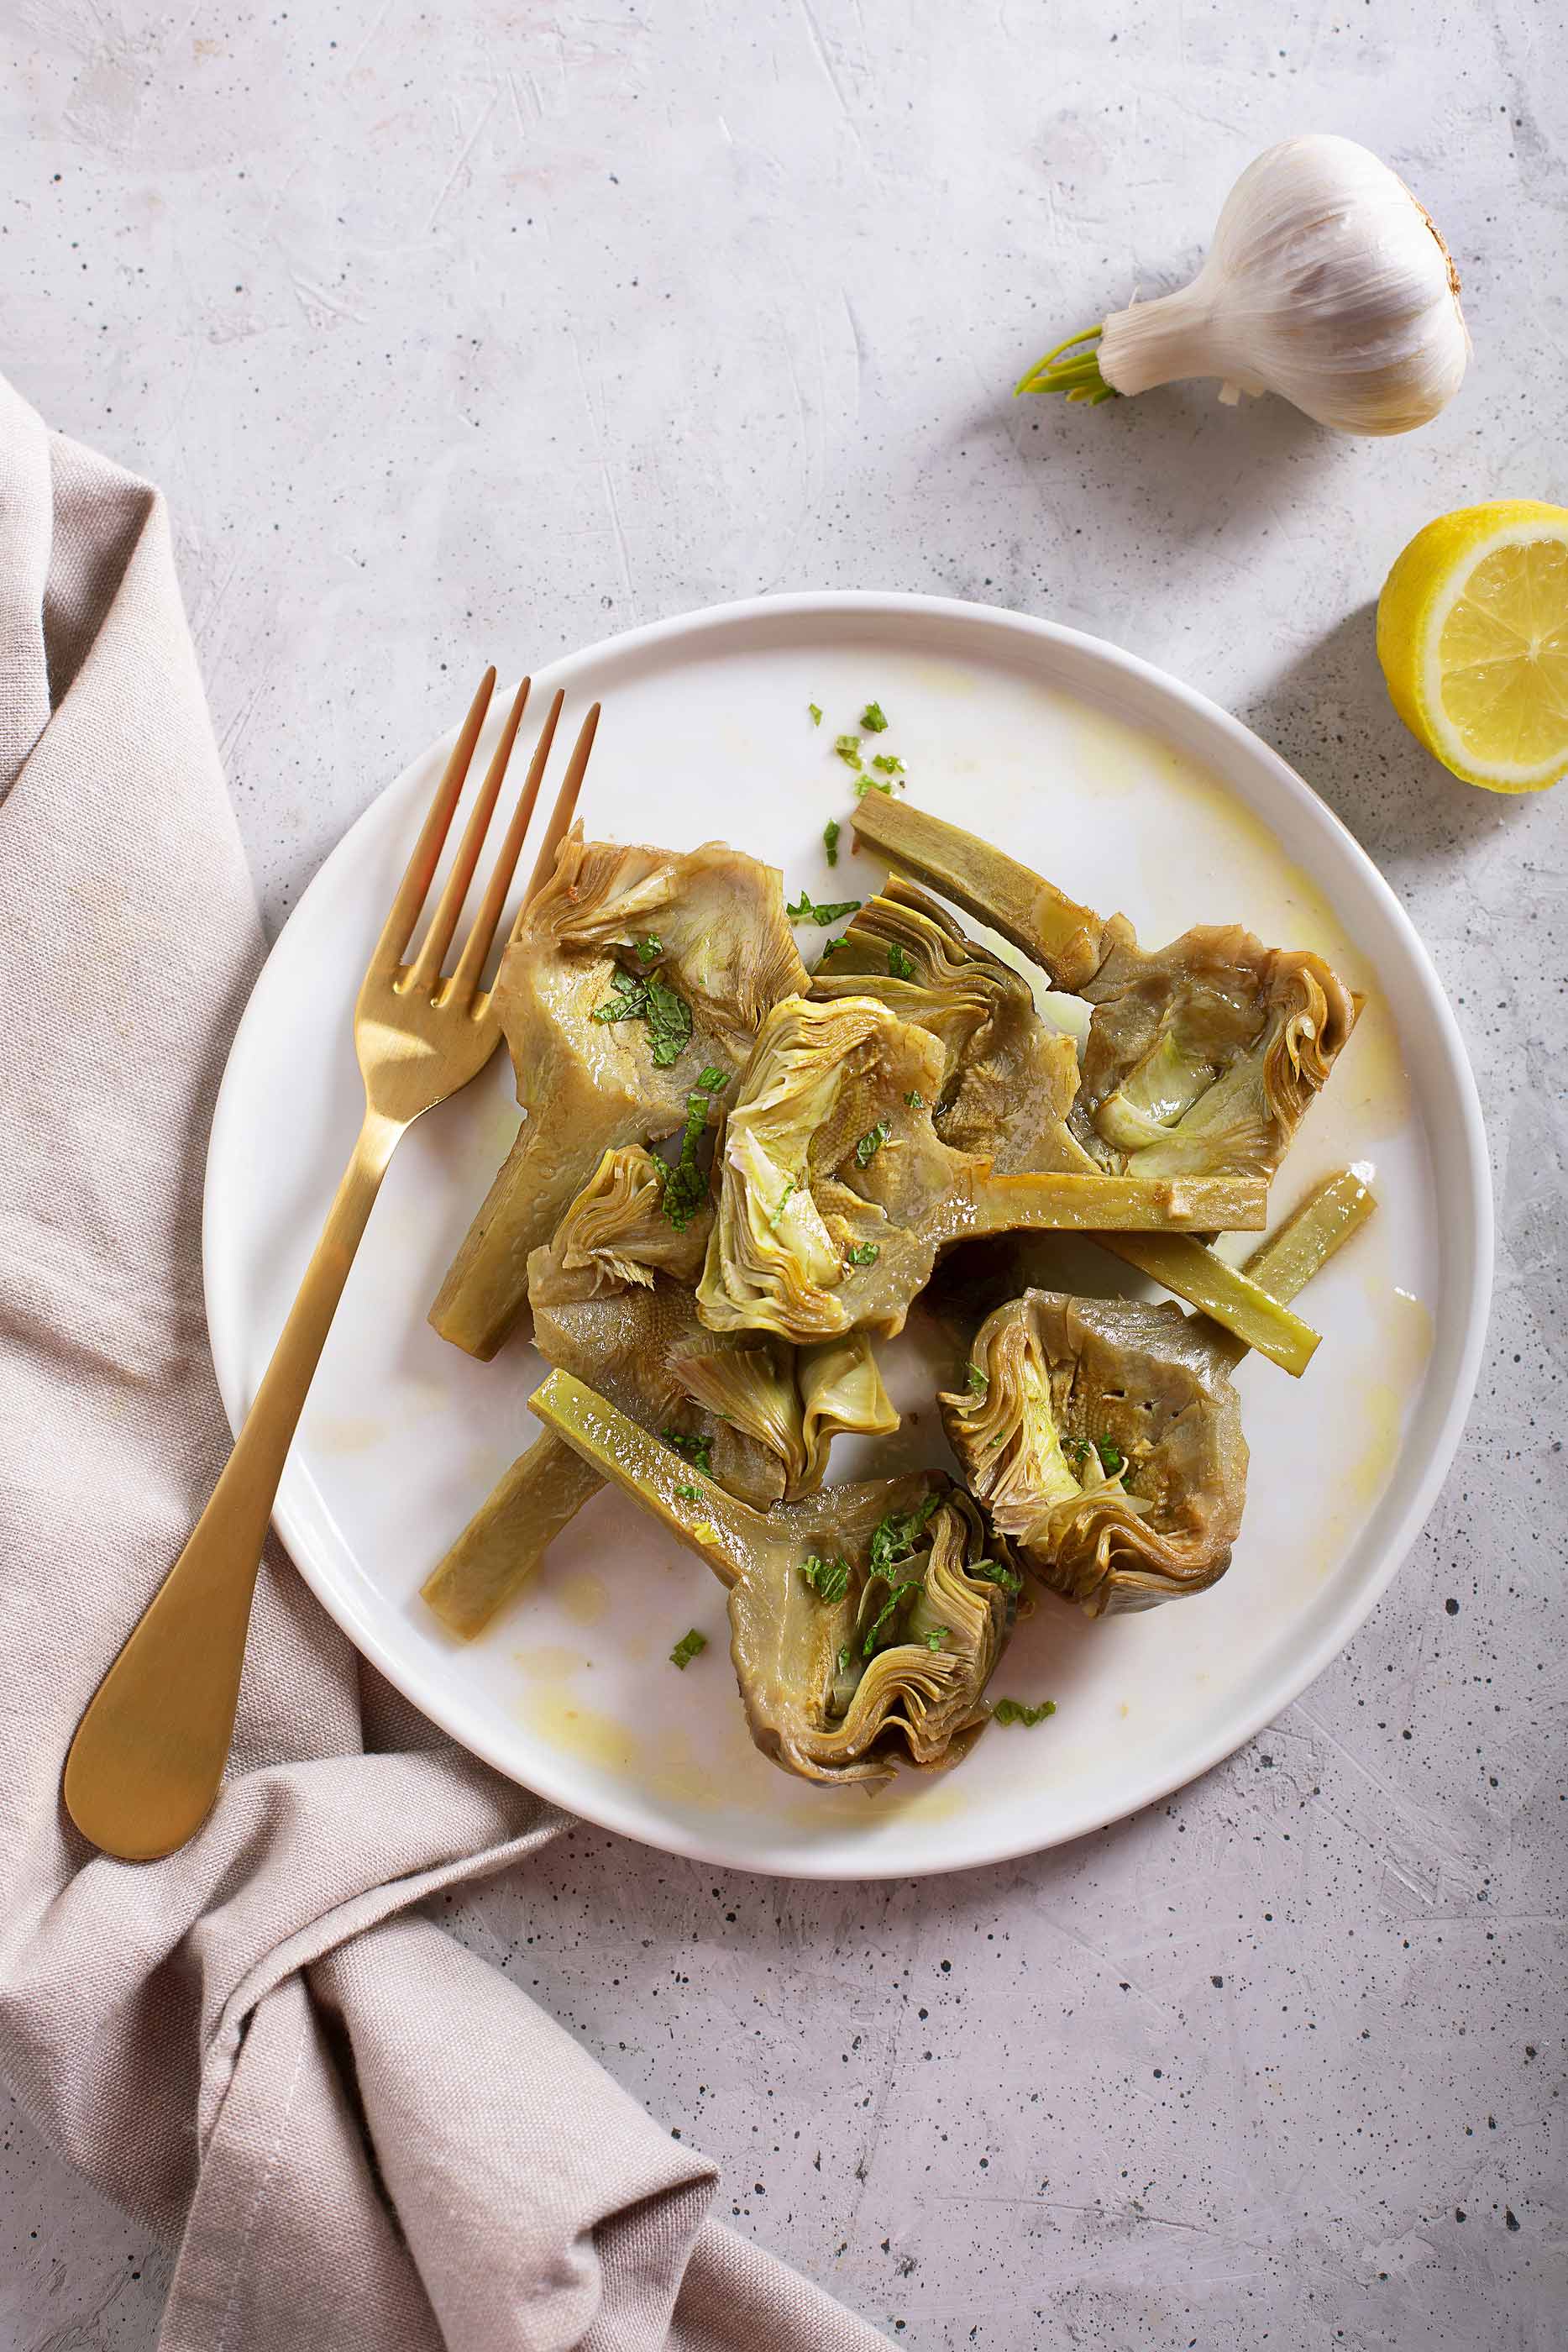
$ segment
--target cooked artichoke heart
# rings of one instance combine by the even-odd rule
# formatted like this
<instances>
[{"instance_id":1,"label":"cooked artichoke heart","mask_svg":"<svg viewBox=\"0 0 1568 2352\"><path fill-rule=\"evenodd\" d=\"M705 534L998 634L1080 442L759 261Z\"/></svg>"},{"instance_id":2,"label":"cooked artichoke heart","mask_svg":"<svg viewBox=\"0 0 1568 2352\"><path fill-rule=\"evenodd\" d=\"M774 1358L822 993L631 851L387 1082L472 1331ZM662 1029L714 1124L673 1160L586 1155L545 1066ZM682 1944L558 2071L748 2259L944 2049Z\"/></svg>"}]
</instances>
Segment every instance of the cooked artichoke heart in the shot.
<instances>
[{"instance_id":1,"label":"cooked artichoke heart","mask_svg":"<svg viewBox=\"0 0 1568 2352\"><path fill-rule=\"evenodd\" d=\"M1145 953L1118 918L1106 961L1082 992L1093 1008L1072 1127L1101 1164L1121 1172L1175 1178L1199 1173L1271 1176L1354 1023L1355 1001L1325 962L1311 953L1268 949L1239 926L1195 929L1155 953Z\"/></svg>"},{"instance_id":2,"label":"cooked artichoke heart","mask_svg":"<svg viewBox=\"0 0 1568 2352\"><path fill-rule=\"evenodd\" d=\"M651 846L585 842L576 826L560 845L552 875L523 912L503 958L493 993L513 1062L524 1124L443 1284L430 1318L441 1335L483 1359L494 1355L526 1309L528 1254L546 1244L608 1148L649 1143L678 1132L701 1072L709 1063L729 1074L744 1064L763 1015L776 1001L808 984L786 916L779 872L716 842L683 855ZM599 1018L622 981L654 977L689 1017L689 1034L654 1034L651 1017ZM646 962L641 950L656 940L657 952Z\"/></svg>"},{"instance_id":3,"label":"cooked artichoke heart","mask_svg":"<svg viewBox=\"0 0 1568 2352\"><path fill-rule=\"evenodd\" d=\"M998 1308L983 1324L971 1350L980 1392L945 1393L939 1401L947 1434L973 1490L997 1528L1015 1541L1020 1561L1051 1588L1077 1601L1092 1615L1142 1607L1205 1588L1225 1572L1239 1531L1246 1491L1247 1452L1236 1391L1203 1324L1171 1304L1084 1299L1033 1289Z\"/></svg>"}]
</instances>

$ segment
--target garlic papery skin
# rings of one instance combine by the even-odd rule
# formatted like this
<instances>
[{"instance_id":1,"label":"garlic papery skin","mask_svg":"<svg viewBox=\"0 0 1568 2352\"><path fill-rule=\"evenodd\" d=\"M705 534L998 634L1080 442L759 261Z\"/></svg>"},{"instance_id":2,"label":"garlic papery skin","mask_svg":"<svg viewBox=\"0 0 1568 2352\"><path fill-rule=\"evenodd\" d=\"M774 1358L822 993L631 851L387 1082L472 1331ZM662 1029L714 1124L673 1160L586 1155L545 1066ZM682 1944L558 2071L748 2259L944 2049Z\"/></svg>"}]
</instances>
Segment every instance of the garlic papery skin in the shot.
<instances>
[{"instance_id":1,"label":"garlic papery skin","mask_svg":"<svg viewBox=\"0 0 1568 2352\"><path fill-rule=\"evenodd\" d=\"M1352 434L1385 435L1409 430L1436 417L1460 384L1470 351L1453 261L1428 215L1395 173L1359 143L1334 135L1312 133L1267 150L1243 173L1225 204L1208 257L1195 281L1179 292L1133 306L1107 320L1092 353L1031 372L1021 387L1092 397L1085 372L1095 369L1103 387L1128 396L1184 377L1218 377L1226 398L1272 390L1323 425Z\"/></svg>"}]
</instances>

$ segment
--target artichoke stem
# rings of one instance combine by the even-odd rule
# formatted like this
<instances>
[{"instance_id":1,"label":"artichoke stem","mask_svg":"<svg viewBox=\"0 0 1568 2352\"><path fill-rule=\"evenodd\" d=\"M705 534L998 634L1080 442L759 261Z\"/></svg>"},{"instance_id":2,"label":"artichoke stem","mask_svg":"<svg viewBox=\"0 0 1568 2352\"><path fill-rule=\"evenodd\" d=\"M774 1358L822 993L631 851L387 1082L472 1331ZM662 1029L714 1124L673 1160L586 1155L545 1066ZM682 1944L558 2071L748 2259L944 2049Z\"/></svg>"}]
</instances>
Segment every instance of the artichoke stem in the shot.
<instances>
[{"instance_id":1,"label":"artichoke stem","mask_svg":"<svg viewBox=\"0 0 1568 2352\"><path fill-rule=\"evenodd\" d=\"M1281 1225L1245 1261L1246 1278L1282 1307L1288 1304L1372 1213L1376 1205L1374 1194L1354 1169L1345 1169L1317 1186ZM1215 1328L1210 1345L1232 1369L1248 1353L1247 1342L1231 1331Z\"/></svg>"},{"instance_id":2,"label":"artichoke stem","mask_svg":"<svg viewBox=\"0 0 1568 2352\"><path fill-rule=\"evenodd\" d=\"M422 1587L422 1597L448 1630L465 1640L473 1639L532 1574L549 1544L603 1483L598 1474L557 1438L545 1434L511 1465Z\"/></svg>"},{"instance_id":3,"label":"artichoke stem","mask_svg":"<svg viewBox=\"0 0 1568 2352\"><path fill-rule=\"evenodd\" d=\"M909 803L880 793L865 793L852 819L858 838L880 851L891 865L985 923L1045 970L1057 988L1076 992L1095 975L1107 950L1104 921L1097 913L1071 900L1041 877L986 843Z\"/></svg>"},{"instance_id":4,"label":"artichoke stem","mask_svg":"<svg viewBox=\"0 0 1568 2352\"><path fill-rule=\"evenodd\" d=\"M1260 1179L1209 1177L1174 1180L1116 1176L1097 1172L1091 1174L1031 1173L978 1176L970 1186L956 1185L944 1204L945 1240L1028 1230L1061 1230L1099 1234L1113 1231L1166 1233L1261 1230L1266 1221L1268 1187Z\"/></svg>"},{"instance_id":5,"label":"artichoke stem","mask_svg":"<svg viewBox=\"0 0 1568 2352\"><path fill-rule=\"evenodd\" d=\"M727 1590L744 1580L746 1562L758 1559L768 1538L764 1517L736 1499L675 1452L615 1410L573 1375L555 1370L528 1399L531 1411L601 1478L621 1487L700 1556ZM697 1488L697 1501L678 1490Z\"/></svg>"}]
</instances>

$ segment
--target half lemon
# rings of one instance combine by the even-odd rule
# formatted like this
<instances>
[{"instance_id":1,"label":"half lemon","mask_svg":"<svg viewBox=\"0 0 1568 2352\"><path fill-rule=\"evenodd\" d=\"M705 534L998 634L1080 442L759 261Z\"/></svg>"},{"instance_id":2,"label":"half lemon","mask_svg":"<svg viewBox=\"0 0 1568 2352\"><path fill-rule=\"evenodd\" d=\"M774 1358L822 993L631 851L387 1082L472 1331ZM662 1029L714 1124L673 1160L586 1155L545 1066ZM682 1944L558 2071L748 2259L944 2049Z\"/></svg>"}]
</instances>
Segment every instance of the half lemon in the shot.
<instances>
[{"instance_id":1,"label":"half lemon","mask_svg":"<svg viewBox=\"0 0 1568 2352\"><path fill-rule=\"evenodd\" d=\"M1392 701L1406 726L1439 761L1462 781L1500 793L1535 792L1557 782L1568 770L1568 509L1534 500L1502 500L1459 509L1427 525L1400 553L1385 583L1377 609L1376 647Z\"/></svg>"}]
</instances>

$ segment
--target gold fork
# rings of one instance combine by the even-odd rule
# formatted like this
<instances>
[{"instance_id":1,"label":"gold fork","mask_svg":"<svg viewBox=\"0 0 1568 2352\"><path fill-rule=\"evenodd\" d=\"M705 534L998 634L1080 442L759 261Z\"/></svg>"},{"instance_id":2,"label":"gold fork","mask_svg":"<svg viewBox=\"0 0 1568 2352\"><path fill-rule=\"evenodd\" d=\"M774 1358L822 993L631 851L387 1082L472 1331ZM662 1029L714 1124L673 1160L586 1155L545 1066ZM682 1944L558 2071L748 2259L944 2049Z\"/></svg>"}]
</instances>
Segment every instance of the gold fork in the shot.
<instances>
[{"instance_id":1,"label":"gold fork","mask_svg":"<svg viewBox=\"0 0 1568 2352\"><path fill-rule=\"evenodd\" d=\"M547 765L564 697L556 693L477 914L451 976L442 977L500 791L528 697L529 680L520 685L427 930L413 963L404 963L459 801L497 678L492 667L483 680L449 760L357 999L353 1034L367 1103L360 1136L288 1318L225 1467L189 1540L93 1696L78 1727L64 1769L64 1802L79 1831L101 1850L124 1860L157 1859L193 1836L214 1802L231 1742L255 1580L284 1463L355 1253L397 1141L415 1119L470 1082L488 1060L501 1034L492 994L480 984ZM537 892L571 822L600 714L595 703L580 731L523 903Z\"/></svg>"}]
</instances>

